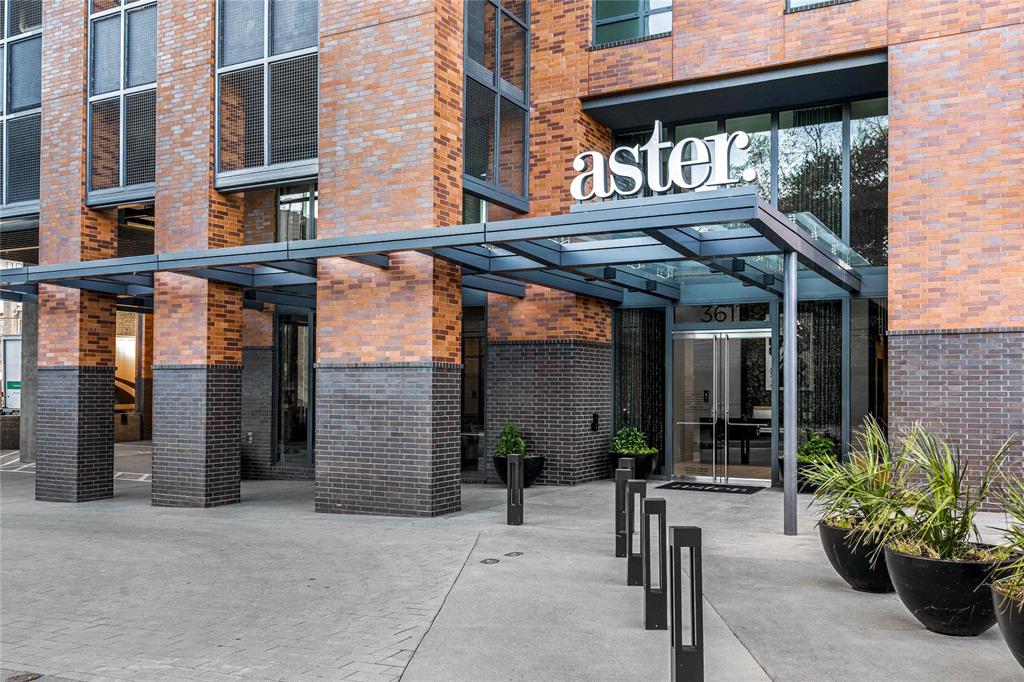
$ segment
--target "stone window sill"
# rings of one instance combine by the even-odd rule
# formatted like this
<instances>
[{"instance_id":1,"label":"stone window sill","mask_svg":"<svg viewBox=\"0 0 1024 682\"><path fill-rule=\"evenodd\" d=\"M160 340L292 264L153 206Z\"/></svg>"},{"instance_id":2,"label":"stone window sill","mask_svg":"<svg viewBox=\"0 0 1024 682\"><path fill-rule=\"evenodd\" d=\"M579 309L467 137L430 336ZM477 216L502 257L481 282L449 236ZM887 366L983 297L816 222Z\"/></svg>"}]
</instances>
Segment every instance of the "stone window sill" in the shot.
<instances>
[{"instance_id":1,"label":"stone window sill","mask_svg":"<svg viewBox=\"0 0 1024 682\"><path fill-rule=\"evenodd\" d=\"M790 14L813 10L827 7L855 2L857 0L822 0L822 1L807 5L793 8L788 6L788 1L784 14Z\"/></svg>"},{"instance_id":2,"label":"stone window sill","mask_svg":"<svg viewBox=\"0 0 1024 682\"><path fill-rule=\"evenodd\" d=\"M587 52L640 43L667 37L672 35L671 31L665 32L623 40L595 45L591 45L587 48ZM842 0L847 2L853 0Z\"/></svg>"}]
</instances>

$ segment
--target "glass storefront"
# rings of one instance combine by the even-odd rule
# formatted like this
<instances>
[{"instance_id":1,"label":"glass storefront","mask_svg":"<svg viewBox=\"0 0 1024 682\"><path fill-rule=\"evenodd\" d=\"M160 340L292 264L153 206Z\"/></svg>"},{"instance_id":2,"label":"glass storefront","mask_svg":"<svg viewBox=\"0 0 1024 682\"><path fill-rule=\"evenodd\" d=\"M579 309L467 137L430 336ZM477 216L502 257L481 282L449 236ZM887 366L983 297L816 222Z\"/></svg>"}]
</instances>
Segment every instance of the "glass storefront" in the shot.
<instances>
[{"instance_id":1,"label":"glass storefront","mask_svg":"<svg viewBox=\"0 0 1024 682\"><path fill-rule=\"evenodd\" d=\"M276 318L275 385L276 391L276 463L280 465L308 467L313 465L312 443L313 393L313 376L311 360L313 356L312 314L307 313L287 314L277 313Z\"/></svg>"},{"instance_id":2,"label":"glass storefront","mask_svg":"<svg viewBox=\"0 0 1024 682\"><path fill-rule=\"evenodd\" d=\"M627 426L634 426L643 433L652 447L664 453L664 414L665 366L664 362L665 326L665 311L660 308L637 308L617 310L614 322L615 374L615 397L614 430ZM662 473L662 463L658 462L653 473Z\"/></svg>"},{"instance_id":3,"label":"glass storefront","mask_svg":"<svg viewBox=\"0 0 1024 682\"><path fill-rule=\"evenodd\" d=\"M486 324L486 306L468 306L463 308L462 352L463 365L461 411L461 465L463 471L475 472L481 469L480 464L484 456L486 431L485 408Z\"/></svg>"}]
</instances>

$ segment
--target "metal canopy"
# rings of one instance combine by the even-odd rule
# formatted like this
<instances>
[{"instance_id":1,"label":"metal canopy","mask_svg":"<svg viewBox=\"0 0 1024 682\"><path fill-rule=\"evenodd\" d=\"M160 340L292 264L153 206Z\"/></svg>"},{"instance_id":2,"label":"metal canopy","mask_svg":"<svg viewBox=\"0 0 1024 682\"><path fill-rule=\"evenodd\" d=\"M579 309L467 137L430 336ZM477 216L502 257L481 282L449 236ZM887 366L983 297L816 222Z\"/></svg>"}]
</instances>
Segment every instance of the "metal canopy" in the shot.
<instances>
[{"instance_id":1,"label":"metal canopy","mask_svg":"<svg viewBox=\"0 0 1024 682\"><path fill-rule=\"evenodd\" d=\"M154 272L174 272L242 286L248 306L275 303L315 307L317 258L340 257L386 269L390 253L414 250L461 265L464 277L463 287L522 297L528 282L621 303L626 292L663 301L678 301L685 281L650 270L648 264L696 262L715 272L727 273L745 283L781 296L781 269L773 266L780 254L795 253L800 264L849 292L859 292L862 280L849 261L849 248L821 238L766 203L752 187L745 187L576 205L568 214L415 230L263 244L249 246L24 267L0 271L0 289L5 298L18 300L35 294L36 285L43 283L100 291L130 299L133 309L151 305Z\"/></svg>"}]
</instances>

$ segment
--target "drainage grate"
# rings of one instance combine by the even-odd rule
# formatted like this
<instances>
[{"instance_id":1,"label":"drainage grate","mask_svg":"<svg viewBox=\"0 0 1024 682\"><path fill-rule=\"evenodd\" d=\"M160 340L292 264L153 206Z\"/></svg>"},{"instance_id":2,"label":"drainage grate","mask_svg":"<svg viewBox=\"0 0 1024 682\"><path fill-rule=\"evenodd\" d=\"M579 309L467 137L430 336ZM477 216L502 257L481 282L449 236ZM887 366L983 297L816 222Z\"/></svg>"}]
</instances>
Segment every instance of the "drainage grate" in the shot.
<instances>
[{"instance_id":1,"label":"drainage grate","mask_svg":"<svg viewBox=\"0 0 1024 682\"><path fill-rule=\"evenodd\" d=\"M505 554L504 556L509 557L514 557L521 556L524 554L521 552L516 551L514 552L510 552Z\"/></svg>"},{"instance_id":2,"label":"drainage grate","mask_svg":"<svg viewBox=\"0 0 1024 682\"><path fill-rule=\"evenodd\" d=\"M5 682L31 682L42 678L42 674L27 672L21 672L23 673L18 673L7 678Z\"/></svg>"},{"instance_id":3,"label":"drainage grate","mask_svg":"<svg viewBox=\"0 0 1024 682\"><path fill-rule=\"evenodd\" d=\"M485 559L480 562L482 564L488 565L500 563L498 559L491 558L487 558L489 559Z\"/></svg>"}]
</instances>

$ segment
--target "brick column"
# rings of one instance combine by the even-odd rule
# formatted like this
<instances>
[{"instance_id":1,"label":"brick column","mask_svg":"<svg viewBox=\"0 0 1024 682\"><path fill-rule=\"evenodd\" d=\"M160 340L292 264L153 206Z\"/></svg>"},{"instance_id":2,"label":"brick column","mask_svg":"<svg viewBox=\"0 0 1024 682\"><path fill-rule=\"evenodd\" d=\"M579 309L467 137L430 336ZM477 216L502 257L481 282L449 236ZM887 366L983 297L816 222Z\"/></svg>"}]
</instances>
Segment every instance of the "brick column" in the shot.
<instances>
[{"instance_id":1,"label":"brick column","mask_svg":"<svg viewBox=\"0 0 1024 682\"><path fill-rule=\"evenodd\" d=\"M41 284L39 298L36 498L40 500L78 502L113 496L113 426L116 298L105 294ZM46 142L41 149L41 178L40 225L40 263L47 264L82 261L115 256L116 249L116 215L111 211L91 211L85 206L86 182L87 15L84 3L74 0L54 0L44 10L41 135Z\"/></svg>"},{"instance_id":2,"label":"brick column","mask_svg":"<svg viewBox=\"0 0 1024 682\"><path fill-rule=\"evenodd\" d=\"M612 419L612 305L605 301L530 285L525 300L491 294L488 301L487 406L487 454L493 455L502 427L512 422L523 432L529 451L547 458L539 484L572 484L607 476ZM586 91L591 2L576 0L565 3L536 3L532 6L530 160L530 217L568 213L572 200L567 190L574 175L571 164L576 155L585 150L611 151L610 132L583 112L580 97ZM504 211L490 211L489 220L520 217ZM491 456L487 457L488 476L496 481ZM595 413L598 417L598 430L591 429Z\"/></svg>"},{"instance_id":3,"label":"brick column","mask_svg":"<svg viewBox=\"0 0 1024 682\"><path fill-rule=\"evenodd\" d=\"M154 404L152 502L158 506L208 507L240 501L240 433L242 317L241 287L174 273L158 273L155 279L155 331L153 381ZM156 184L156 252L195 250L242 245L244 208L241 194L225 195L214 190L215 47L215 0L166 0L158 3L158 36Z\"/></svg>"},{"instance_id":4,"label":"brick column","mask_svg":"<svg viewBox=\"0 0 1024 682\"><path fill-rule=\"evenodd\" d=\"M319 261L316 386L316 511L431 516L460 509L459 450L461 276L455 266L415 253L393 255L387 272L339 259ZM368 10L353 3L321 3L321 75L323 92L346 92L346 96L323 100L320 111L320 204L318 230L321 237L456 224L461 222L462 2L418 1Z\"/></svg>"},{"instance_id":5,"label":"brick column","mask_svg":"<svg viewBox=\"0 0 1024 682\"><path fill-rule=\"evenodd\" d=\"M1024 36L1018 11L1015 21L998 6L967 14L957 3L914 2L890 6L889 88L890 157L889 230L889 367L891 428L900 429L919 419L957 444L968 459L971 477L978 475L1000 443L1013 432L1024 432L1024 305L1024 279L1021 180L1024 155L1020 131L1024 125L1023 77L1019 65L1024 62ZM1010 459L1019 476L1023 449L1018 443Z\"/></svg>"}]
</instances>

